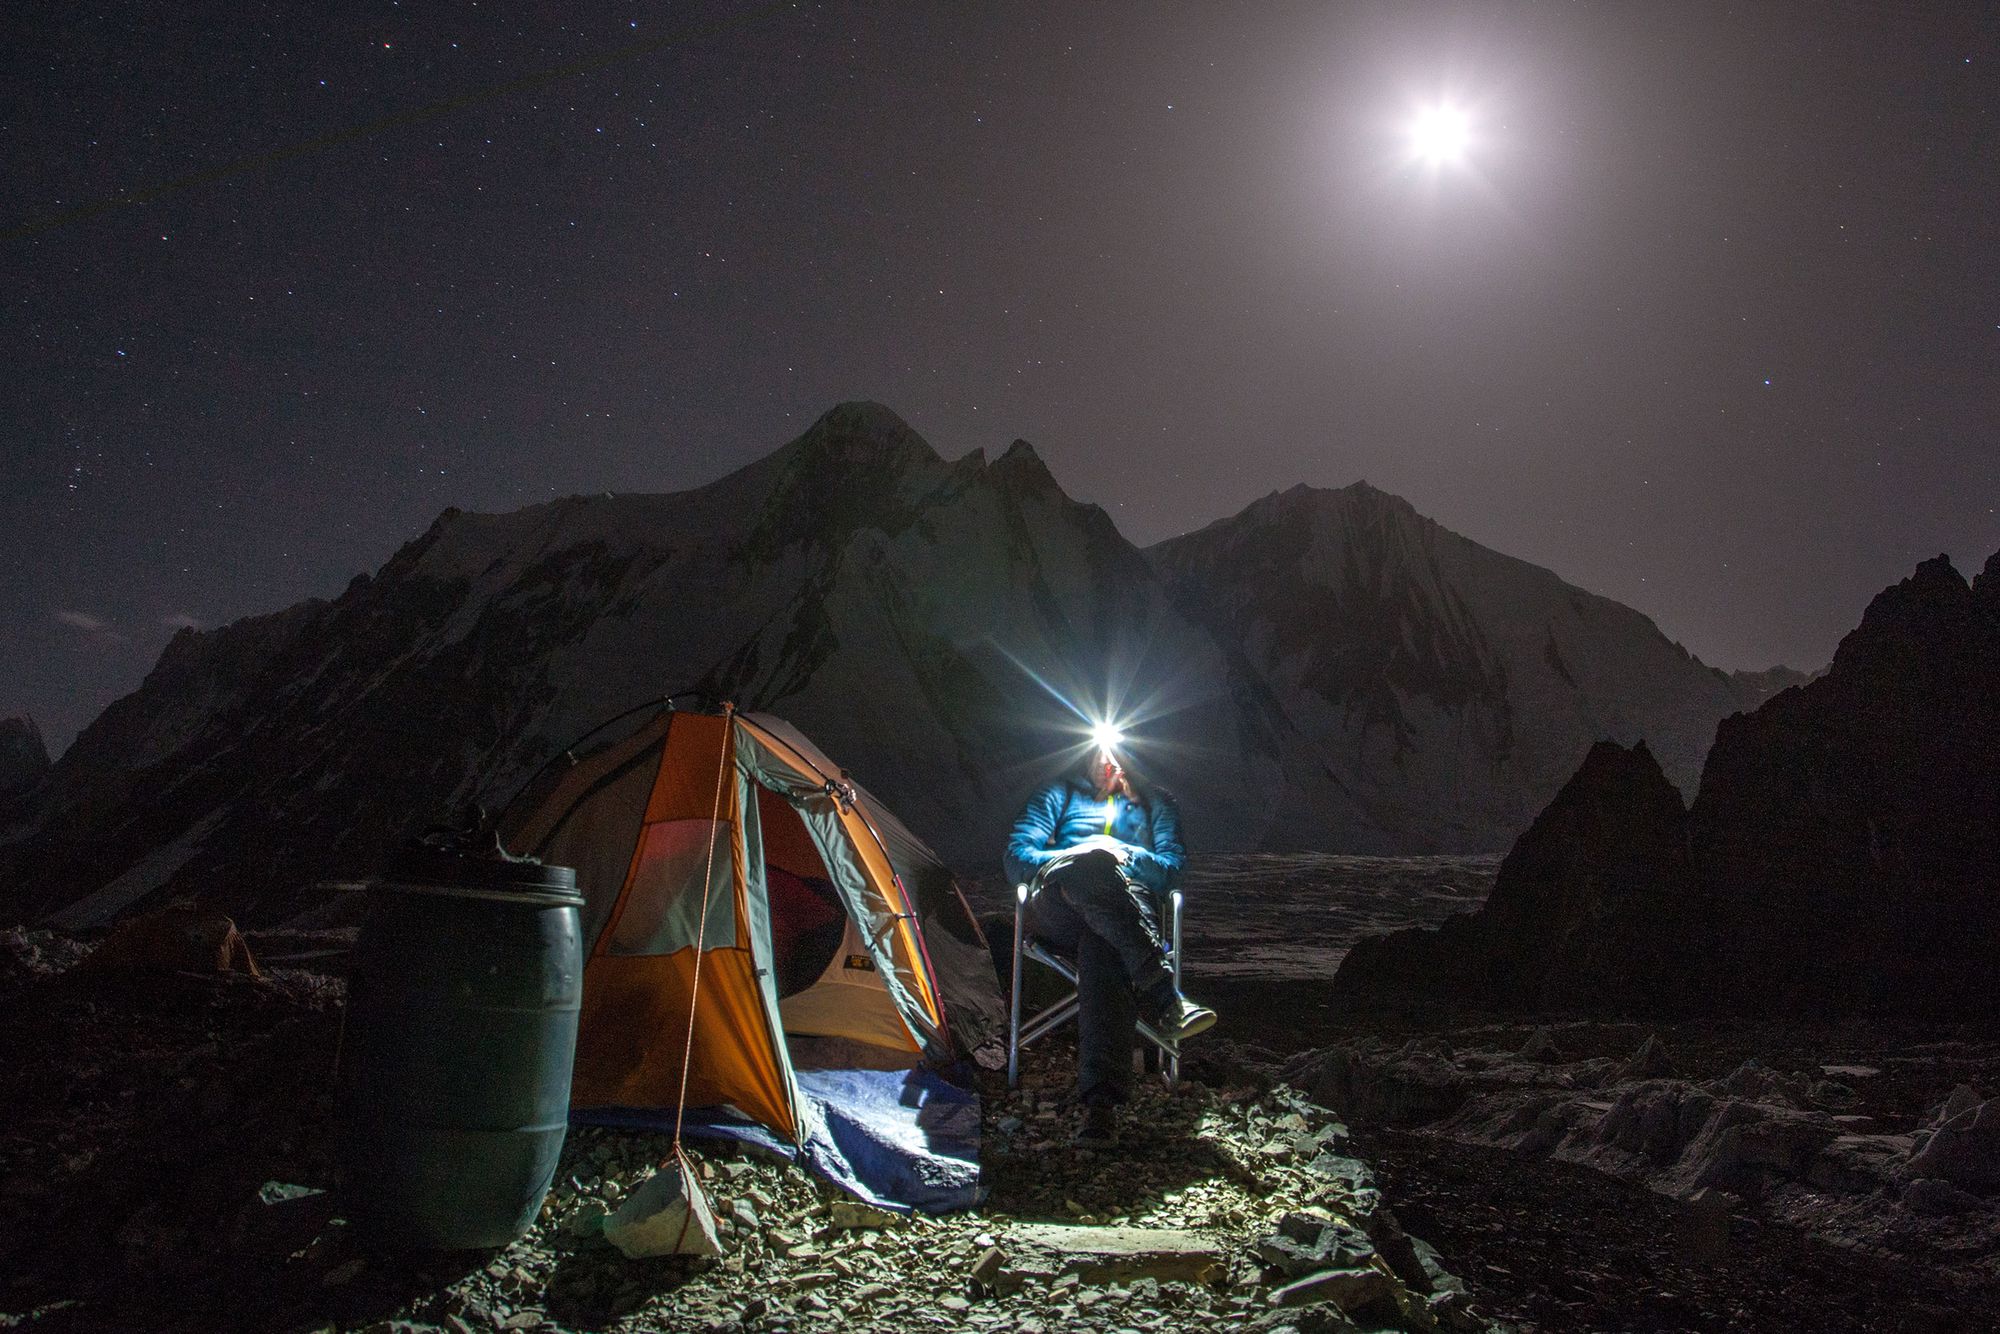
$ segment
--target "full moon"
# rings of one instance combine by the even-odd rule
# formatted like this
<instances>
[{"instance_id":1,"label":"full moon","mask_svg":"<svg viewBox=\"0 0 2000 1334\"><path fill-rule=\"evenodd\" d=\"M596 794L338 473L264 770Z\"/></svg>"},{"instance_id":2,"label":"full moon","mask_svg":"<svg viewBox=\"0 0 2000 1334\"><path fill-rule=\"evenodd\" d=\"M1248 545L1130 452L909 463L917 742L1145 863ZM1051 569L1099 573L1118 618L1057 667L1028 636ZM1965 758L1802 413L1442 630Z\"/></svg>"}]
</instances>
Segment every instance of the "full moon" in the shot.
<instances>
[{"instance_id":1,"label":"full moon","mask_svg":"<svg viewBox=\"0 0 2000 1334\"><path fill-rule=\"evenodd\" d=\"M1471 135L1470 119L1463 109L1450 104L1437 104L1419 110L1410 123L1408 130L1409 145L1415 158L1432 166L1440 167L1454 164L1463 160L1470 145Z\"/></svg>"}]
</instances>

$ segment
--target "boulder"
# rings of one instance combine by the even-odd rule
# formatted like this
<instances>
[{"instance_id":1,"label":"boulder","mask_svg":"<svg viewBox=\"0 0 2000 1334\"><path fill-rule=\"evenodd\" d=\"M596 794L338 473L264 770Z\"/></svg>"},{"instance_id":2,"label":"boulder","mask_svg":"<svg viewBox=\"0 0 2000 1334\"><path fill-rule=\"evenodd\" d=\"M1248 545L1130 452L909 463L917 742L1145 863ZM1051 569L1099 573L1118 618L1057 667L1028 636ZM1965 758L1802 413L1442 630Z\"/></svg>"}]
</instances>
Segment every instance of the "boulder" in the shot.
<instances>
[{"instance_id":1,"label":"boulder","mask_svg":"<svg viewBox=\"0 0 2000 1334\"><path fill-rule=\"evenodd\" d=\"M1579 769L1504 858L1486 904L1437 928L1397 932L1357 942L1337 972L1332 989L1345 1001L1427 998L1508 1008L1640 1003L1657 1007L1680 996L1703 943L1688 926L1702 919L1689 911L1694 882L1686 856L1686 808L1643 741L1628 748L1607 740L1592 746Z\"/></svg>"},{"instance_id":2,"label":"boulder","mask_svg":"<svg viewBox=\"0 0 2000 1334\"><path fill-rule=\"evenodd\" d=\"M684 1162L676 1158L645 1179L603 1222L603 1236L629 1259L674 1255L719 1256L722 1250L709 1204Z\"/></svg>"},{"instance_id":3,"label":"boulder","mask_svg":"<svg viewBox=\"0 0 2000 1334\"><path fill-rule=\"evenodd\" d=\"M1819 1190L1835 1193L1858 1195L1873 1192L1894 1178L1897 1169L1907 1161L1911 1151L1911 1138L1905 1134L1838 1134L1811 1165L1807 1175L1808 1182Z\"/></svg>"},{"instance_id":4,"label":"boulder","mask_svg":"<svg viewBox=\"0 0 2000 1334\"><path fill-rule=\"evenodd\" d=\"M1723 1099L1683 1152L1677 1165L1655 1183L1685 1198L1703 1186L1720 1187L1742 1194L1757 1195L1775 1181L1804 1179L1818 1156L1838 1135L1829 1118L1733 1099Z\"/></svg>"},{"instance_id":5,"label":"boulder","mask_svg":"<svg viewBox=\"0 0 2000 1334\"><path fill-rule=\"evenodd\" d=\"M904 1220L898 1215L857 1199L842 1198L831 1201L827 1218L831 1227L842 1230L882 1229L897 1226Z\"/></svg>"},{"instance_id":6,"label":"boulder","mask_svg":"<svg viewBox=\"0 0 2000 1334\"><path fill-rule=\"evenodd\" d=\"M1909 1182L1904 1186L1901 1197L1903 1204L1913 1213L1921 1216L1934 1217L1965 1213L1988 1208L1986 1201L1945 1181L1929 1178L1920 1178Z\"/></svg>"},{"instance_id":7,"label":"boulder","mask_svg":"<svg viewBox=\"0 0 2000 1334\"><path fill-rule=\"evenodd\" d=\"M174 905L125 921L116 926L99 947L79 965L80 970L92 972L155 972L238 973L261 978L261 973L242 935L229 917L185 905Z\"/></svg>"},{"instance_id":8,"label":"boulder","mask_svg":"<svg viewBox=\"0 0 2000 1334\"><path fill-rule=\"evenodd\" d=\"M970 1276L973 1281L991 1287L999 1277L1007 1261L1007 1255L997 1246L987 1246L970 1269Z\"/></svg>"},{"instance_id":9,"label":"boulder","mask_svg":"<svg viewBox=\"0 0 2000 1334\"><path fill-rule=\"evenodd\" d=\"M1451 1061L1411 1045L1392 1053L1382 1053L1362 1043L1352 1047L1332 1047L1301 1057L1284 1067L1283 1077L1318 1103L1345 1117L1385 1125L1422 1125L1453 1113L1467 1097L1467 1078Z\"/></svg>"},{"instance_id":10,"label":"boulder","mask_svg":"<svg viewBox=\"0 0 2000 1334\"><path fill-rule=\"evenodd\" d=\"M1368 1263L1376 1250L1365 1231L1335 1219L1321 1209L1289 1213L1281 1219L1278 1230L1257 1240L1251 1249L1258 1259L1292 1280L1316 1271L1334 1268L1350 1268Z\"/></svg>"},{"instance_id":11,"label":"boulder","mask_svg":"<svg viewBox=\"0 0 2000 1334\"><path fill-rule=\"evenodd\" d=\"M1755 1057L1749 1057L1728 1075L1709 1086L1717 1093L1767 1103L1782 1104L1797 1109L1811 1104L1811 1083L1806 1079L1773 1069Z\"/></svg>"},{"instance_id":12,"label":"boulder","mask_svg":"<svg viewBox=\"0 0 2000 1334\"><path fill-rule=\"evenodd\" d=\"M1077 1275L1084 1282L1103 1283L1149 1277L1164 1281L1211 1282L1227 1270L1227 1259L1221 1246L1210 1237L1187 1231L1160 1228L1029 1224L1013 1228L1008 1237L1016 1257L1015 1265L1025 1272Z\"/></svg>"},{"instance_id":13,"label":"boulder","mask_svg":"<svg viewBox=\"0 0 2000 1334\"><path fill-rule=\"evenodd\" d=\"M1649 1034L1640 1047L1628 1061L1618 1069L1612 1081L1619 1083L1670 1076L1675 1073L1675 1067L1664 1045L1655 1034Z\"/></svg>"},{"instance_id":14,"label":"boulder","mask_svg":"<svg viewBox=\"0 0 2000 1334\"><path fill-rule=\"evenodd\" d=\"M1990 1189L2000 1185L2000 1100L1983 1102L1959 1111L1936 1128L1897 1173L1905 1181L1934 1178L1964 1189Z\"/></svg>"},{"instance_id":15,"label":"boulder","mask_svg":"<svg viewBox=\"0 0 2000 1334\"><path fill-rule=\"evenodd\" d=\"M1955 1086L1933 1117L1932 1129L1941 1126L1961 1114L1979 1105L1983 1100L1970 1085L1960 1084Z\"/></svg>"},{"instance_id":16,"label":"boulder","mask_svg":"<svg viewBox=\"0 0 2000 1334\"><path fill-rule=\"evenodd\" d=\"M1390 1276L1377 1267L1368 1265L1325 1270L1299 1279L1273 1291L1271 1299L1274 1306L1289 1307L1330 1301L1344 1312L1356 1311L1391 1297L1396 1286Z\"/></svg>"},{"instance_id":17,"label":"boulder","mask_svg":"<svg viewBox=\"0 0 2000 1334\"><path fill-rule=\"evenodd\" d=\"M1546 1063L1560 1061L1562 1054L1547 1026L1538 1026L1523 1043L1519 1053L1525 1060Z\"/></svg>"},{"instance_id":18,"label":"boulder","mask_svg":"<svg viewBox=\"0 0 2000 1334\"><path fill-rule=\"evenodd\" d=\"M1414 1239L1405 1232L1392 1210L1385 1206L1375 1210L1361 1221L1366 1235L1390 1270L1411 1291L1418 1294L1430 1294L1433 1289L1433 1268L1426 1265Z\"/></svg>"}]
</instances>

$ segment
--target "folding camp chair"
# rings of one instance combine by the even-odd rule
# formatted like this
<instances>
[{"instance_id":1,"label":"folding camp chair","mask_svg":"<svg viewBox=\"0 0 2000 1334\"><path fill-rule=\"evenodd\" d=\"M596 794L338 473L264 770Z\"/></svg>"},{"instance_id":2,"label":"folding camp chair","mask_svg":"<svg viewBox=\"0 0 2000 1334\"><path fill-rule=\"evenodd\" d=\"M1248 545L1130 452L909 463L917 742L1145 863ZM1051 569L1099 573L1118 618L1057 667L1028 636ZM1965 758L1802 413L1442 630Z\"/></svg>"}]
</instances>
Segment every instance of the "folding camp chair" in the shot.
<instances>
[{"instance_id":1,"label":"folding camp chair","mask_svg":"<svg viewBox=\"0 0 2000 1334\"><path fill-rule=\"evenodd\" d=\"M1077 965L1027 933L1026 922L1029 885L1016 885L1016 907L1014 923L1008 1054L1008 1086L1014 1088L1018 1080L1019 1051L1077 1016L1080 1006ZM1054 971L1065 980L1071 990L1048 1007L1022 1021L1022 978L1024 958ZM1177 1086L1179 1070L1178 1042L1142 1019L1136 1029L1156 1051L1163 1075L1169 1087ZM1178 991L1182 977L1182 894L1174 890L1163 906L1169 918L1168 944L1174 985Z\"/></svg>"}]
</instances>

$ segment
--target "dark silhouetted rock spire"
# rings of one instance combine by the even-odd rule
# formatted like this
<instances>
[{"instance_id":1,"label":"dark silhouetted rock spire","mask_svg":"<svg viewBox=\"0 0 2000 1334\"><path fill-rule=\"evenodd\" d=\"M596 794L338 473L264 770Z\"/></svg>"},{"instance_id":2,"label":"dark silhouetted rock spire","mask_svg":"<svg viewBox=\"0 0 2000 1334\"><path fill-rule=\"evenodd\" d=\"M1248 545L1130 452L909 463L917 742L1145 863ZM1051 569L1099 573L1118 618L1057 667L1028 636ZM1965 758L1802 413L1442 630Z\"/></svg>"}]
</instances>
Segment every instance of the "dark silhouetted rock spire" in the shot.
<instances>
[{"instance_id":1,"label":"dark silhouetted rock spire","mask_svg":"<svg viewBox=\"0 0 2000 1334\"><path fill-rule=\"evenodd\" d=\"M23 716L0 720L0 799L18 795L36 786L49 771L51 764L41 733L33 720Z\"/></svg>"}]
</instances>

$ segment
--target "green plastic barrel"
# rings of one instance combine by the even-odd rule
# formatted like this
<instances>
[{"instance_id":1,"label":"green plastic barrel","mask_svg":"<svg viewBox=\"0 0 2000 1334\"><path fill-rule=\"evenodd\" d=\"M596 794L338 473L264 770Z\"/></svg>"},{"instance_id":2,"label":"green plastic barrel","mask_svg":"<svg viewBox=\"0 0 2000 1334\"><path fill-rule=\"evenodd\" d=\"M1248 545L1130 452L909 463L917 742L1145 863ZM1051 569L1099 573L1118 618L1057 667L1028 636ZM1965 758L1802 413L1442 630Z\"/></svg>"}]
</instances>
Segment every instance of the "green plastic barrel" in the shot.
<instances>
[{"instance_id":1,"label":"green plastic barrel","mask_svg":"<svg viewBox=\"0 0 2000 1334\"><path fill-rule=\"evenodd\" d=\"M578 893L572 868L459 857L425 851L403 854L375 887L351 970L336 1089L337 1143L349 1216L385 1241L402 1246L455 1249L505 1245L530 1227L551 1184L565 1135L582 979Z\"/></svg>"}]
</instances>

